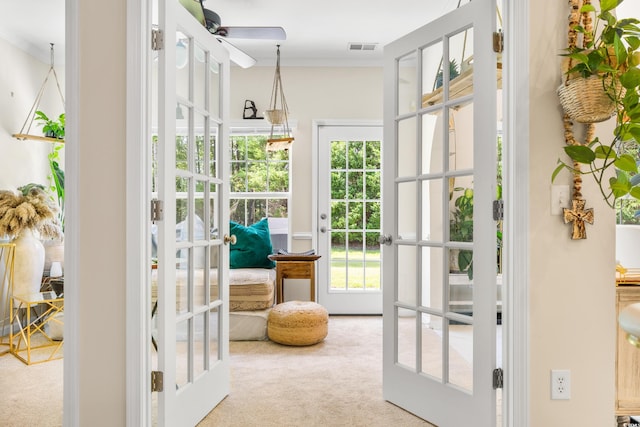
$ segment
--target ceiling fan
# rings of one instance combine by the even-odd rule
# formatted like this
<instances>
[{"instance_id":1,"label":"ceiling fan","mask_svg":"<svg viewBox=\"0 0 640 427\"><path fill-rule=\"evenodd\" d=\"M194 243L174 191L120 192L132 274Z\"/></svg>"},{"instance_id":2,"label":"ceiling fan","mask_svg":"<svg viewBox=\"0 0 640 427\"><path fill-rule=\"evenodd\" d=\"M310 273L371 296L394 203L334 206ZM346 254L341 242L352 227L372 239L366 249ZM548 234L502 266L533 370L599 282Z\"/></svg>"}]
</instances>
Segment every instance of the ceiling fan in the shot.
<instances>
[{"instance_id":1,"label":"ceiling fan","mask_svg":"<svg viewBox=\"0 0 640 427\"><path fill-rule=\"evenodd\" d=\"M231 60L243 68L249 68L255 64L256 60L229 42L226 38L251 39L282 40L286 40L286 31L281 27L232 26L223 26L219 15L213 11L204 8L201 0L180 0L180 3L212 34L216 37L219 42L223 43L229 52Z\"/></svg>"}]
</instances>

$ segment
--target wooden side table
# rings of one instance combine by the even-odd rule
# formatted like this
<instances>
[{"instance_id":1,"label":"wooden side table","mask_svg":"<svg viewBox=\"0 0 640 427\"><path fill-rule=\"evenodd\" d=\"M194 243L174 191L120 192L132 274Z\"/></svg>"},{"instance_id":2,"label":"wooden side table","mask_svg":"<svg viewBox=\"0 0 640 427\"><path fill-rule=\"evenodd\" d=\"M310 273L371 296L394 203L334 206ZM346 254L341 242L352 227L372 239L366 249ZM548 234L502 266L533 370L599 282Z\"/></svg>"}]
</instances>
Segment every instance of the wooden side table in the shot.
<instances>
[{"instance_id":1,"label":"wooden side table","mask_svg":"<svg viewBox=\"0 0 640 427\"><path fill-rule=\"evenodd\" d=\"M284 279L308 279L310 282L310 301L315 302L315 261L320 258L320 255L316 255L274 254L267 257L276 262L276 304L284 303Z\"/></svg>"}]
</instances>

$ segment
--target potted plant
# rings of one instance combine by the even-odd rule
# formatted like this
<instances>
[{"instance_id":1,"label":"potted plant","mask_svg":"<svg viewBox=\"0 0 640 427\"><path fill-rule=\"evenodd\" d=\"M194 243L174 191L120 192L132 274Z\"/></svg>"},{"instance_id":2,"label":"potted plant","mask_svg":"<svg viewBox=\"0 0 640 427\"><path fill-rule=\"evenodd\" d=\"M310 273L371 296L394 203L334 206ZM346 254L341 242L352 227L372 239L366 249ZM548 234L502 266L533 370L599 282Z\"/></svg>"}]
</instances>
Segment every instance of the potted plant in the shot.
<instances>
[{"instance_id":1,"label":"potted plant","mask_svg":"<svg viewBox=\"0 0 640 427\"><path fill-rule=\"evenodd\" d=\"M0 236L9 236L16 245L15 255L13 295L28 295L39 292L43 274L45 258L43 243L37 238L58 238L61 234L61 230L57 215L58 210L57 206L46 192L43 185L36 184L29 184L19 188L17 192L6 190L0 190Z\"/></svg>"},{"instance_id":2,"label":"potted plant","mask_svg":"<svg viewBox=\"0 0 640 427\"><path fill-rule=\"evenodd\" d=\"M35 112L35 119L43 126L42 130L45 136L47 137L59 139L64 139L65 135L65 113L60 114L57 120L51 119L42 111L39 110Z\"/></svg>"},{"instance_id":3,"label":"potted plant","mask_svg":"<svg viewBox=\"0 0 640 427\"><path fill-rule=\"evenodd\" d=\"M576 32L581 34L586 42L584 48L573 47L564 55L571 61L566 73L567 82L577 81L589 79L595 81L611 104L616 123L611 140L602 141L597 138L582 145L568 145L563 149L573 162L588 165L590 170L582 171L561 160L552 175L552 181L562 169L567 169L574 173L592 175L607 203L613 207L616 199L626 195L640 199L640 179L638 165L633 155L616 152L619 143L631 141L635 145L640 139L640 105L639 101L640 71L637 67L640 63L640 20L633 18L617 19L614 15L615 9L623 0L600 0L600 13L590 4L584 5L579 12L586 14L593 14L595 24L592 31L579 25L573 27ZM608 173L613 166L615 173Z\"/></svg>"}]
</instances>

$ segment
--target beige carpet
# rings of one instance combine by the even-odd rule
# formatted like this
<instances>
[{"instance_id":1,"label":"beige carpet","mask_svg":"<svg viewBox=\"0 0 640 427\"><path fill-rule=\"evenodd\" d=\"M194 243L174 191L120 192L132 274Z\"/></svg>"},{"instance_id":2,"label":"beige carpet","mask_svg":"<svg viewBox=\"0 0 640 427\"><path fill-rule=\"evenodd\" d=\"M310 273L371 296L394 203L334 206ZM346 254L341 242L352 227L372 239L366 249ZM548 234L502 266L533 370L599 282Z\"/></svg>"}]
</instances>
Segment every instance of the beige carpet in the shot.
<instances>
[{"instance_id":1,"label":"beige carpet","mask_svg":"<svg viewBox=\"0 0 640 427\"><path fill-rule=\"evenodd\" d=\"M265 426L368 426L429 426L432 425L383 400L382 395L382 317L331 316L328 335L324 342L310 347L289 347L270 342L230 342L232 383L230 395L201 422L199 426L236 426L240 427ZM62 390L63 370L62 359L28 367L10 354L0 355L0 425L10 427L62 426Z\"/></svg>"},{"instance_id":2,"label":"beige carpet","mask_svg":"<svg viewBox=\"0 0 640 427\"><path fill-rule=\"evenodd\" d=\"M324 342L308 347L289 347L270 342L230 342L232 382L230 395L198 425L203 426L283 426L370 426L429 426L432 425L383 400L382 395L382 317L331 316L329 322L329 333Z\"/></svg>"},{"instance_id":3,"label":"beige carpet","mask_svg":"<svg viewBox=\"0 0 640 427\"><path fill-rule=\"evenodd\" d=\"M9 353L0 356L0 425L8 427L56 427L62 425L62 409L63 359L28 366ZM5 350L4 346L0 348L0 352Z\"/></svg>"}]
</instances>

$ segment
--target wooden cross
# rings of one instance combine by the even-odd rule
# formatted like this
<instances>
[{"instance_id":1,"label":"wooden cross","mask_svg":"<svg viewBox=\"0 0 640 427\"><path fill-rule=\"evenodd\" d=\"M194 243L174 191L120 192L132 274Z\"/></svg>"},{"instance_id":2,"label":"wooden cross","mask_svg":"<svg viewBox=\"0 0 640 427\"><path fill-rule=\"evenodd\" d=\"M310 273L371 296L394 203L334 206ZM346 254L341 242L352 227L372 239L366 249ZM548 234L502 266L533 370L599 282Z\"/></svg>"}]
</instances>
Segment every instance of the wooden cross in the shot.
<instances>
[{"instance_id":1,"label":"wooden cross","mask_svg":"<svg viewBox=\"0 0 640 427\"><path fill-rule=\"evenodd\" d=\"M594 223L594 216L593 209L591 208L585 210L584 208L586 201L583 199L572 199L572 209L566 208L563 209L564 215L564 223L573 222L572 235L572 239L587 239L586 233L585 222L592 224Z\"/></svg>"}]
</instances>

